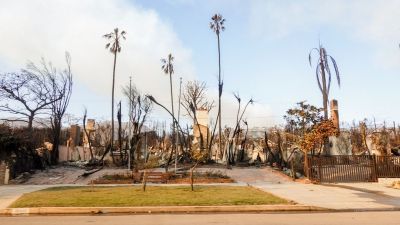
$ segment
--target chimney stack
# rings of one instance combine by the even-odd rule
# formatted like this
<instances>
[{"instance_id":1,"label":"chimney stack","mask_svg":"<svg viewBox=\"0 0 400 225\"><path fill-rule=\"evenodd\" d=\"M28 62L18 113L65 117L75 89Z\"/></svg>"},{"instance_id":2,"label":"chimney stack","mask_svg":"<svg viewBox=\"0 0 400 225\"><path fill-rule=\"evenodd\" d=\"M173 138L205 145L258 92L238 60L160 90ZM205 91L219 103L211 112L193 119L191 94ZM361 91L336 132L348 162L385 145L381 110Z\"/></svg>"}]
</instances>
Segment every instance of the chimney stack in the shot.
<instances>
[{"instance_id":1,"label":"chimney stack","mask_svg":"<svg viewBox=\"0 0 400 225\"><path fill-rule=\"evenodd\" d=\"M338 101L334 99L330 101L331 118L332 121L334 125L338 130L339 131L340 129L339 124L339 120L338 105Z\"/></svg>"}]
</instances>

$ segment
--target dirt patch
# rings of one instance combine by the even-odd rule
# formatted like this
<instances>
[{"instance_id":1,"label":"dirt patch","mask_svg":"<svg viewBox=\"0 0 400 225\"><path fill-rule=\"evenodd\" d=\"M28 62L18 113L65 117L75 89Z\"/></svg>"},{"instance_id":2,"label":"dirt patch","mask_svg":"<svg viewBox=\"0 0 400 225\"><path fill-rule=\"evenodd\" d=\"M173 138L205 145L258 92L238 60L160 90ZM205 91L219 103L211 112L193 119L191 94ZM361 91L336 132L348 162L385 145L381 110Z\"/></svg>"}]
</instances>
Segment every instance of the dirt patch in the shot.
<instances>
[{"instance_id":1,"label":"dirt patch","mask_svg":"<svg viewBox=\"0 0 400 225\"><path fill-rule=\"evenodd\" d=\"M230 178L194 178L194 183L196 184L203 183L201 184L216 183L232 183L236 182L232 179ZM189 184L190 182L190 178L177 178L175 179L169 180L168 183L173 184Z\"/></svg>"},{"instance_id":2,"label":"dirt patch","mask_svg":"<svg viewBox=\"0 0 400 225\"><path fill-rule=\"evenodd\" d=\"M105 168L97 172L86 177L79 177L86 171L83 169L78 167L68 166L57 166L41 171L39 170L27 177L21 180L12 180L11 183L18 184L41 185L66 184L88 184L92 180L101 177L106 174L117 173L121 173L122 171L126 171L126 169L110 168Z\"/></svg>"},{"instance_id":3,"label":"dirt patch","mask_svg":"<svg viewBox=\"0 0 400 225\"><path fill-rule=\"evenodd\" d=\"M141 174L137 173L131 174L133 173L128 173L123 173L106 174L96 179L90 181L89 184L124 184L141 183L142 179ZM194 183L201 183L205 184L212 183L234 183L235 181L220 171L211 170L207 170L207 171L199 173L194 173ZM190 176L188 173L176 174L167 174L166 183L173 184L186 184L190 183ZM147 181L150 183L161 183L152 181L154 182ZM132 177L135 176L135 178Z\"/></svg>"}]
</instances>

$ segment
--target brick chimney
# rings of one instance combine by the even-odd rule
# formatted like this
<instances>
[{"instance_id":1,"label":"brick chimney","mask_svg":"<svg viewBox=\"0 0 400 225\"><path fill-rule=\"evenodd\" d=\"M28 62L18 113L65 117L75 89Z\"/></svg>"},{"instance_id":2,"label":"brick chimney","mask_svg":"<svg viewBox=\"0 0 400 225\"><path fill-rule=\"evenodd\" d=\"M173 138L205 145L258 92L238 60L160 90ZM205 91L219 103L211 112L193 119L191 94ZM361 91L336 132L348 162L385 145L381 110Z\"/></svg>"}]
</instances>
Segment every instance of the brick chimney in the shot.
<instances>
[{"instance_id":1,"label":"brick chimney","mask_svg":"<svg viewBox=\"0 0 400 225\"><path fill-rule=\"evenodd\" d=\"M340 130L339 123L339 118L338 105L338 101L334 99L330 101L331 118L332 121L334 125L338 130L338 131Z\"/></svg>"}]
</instances>

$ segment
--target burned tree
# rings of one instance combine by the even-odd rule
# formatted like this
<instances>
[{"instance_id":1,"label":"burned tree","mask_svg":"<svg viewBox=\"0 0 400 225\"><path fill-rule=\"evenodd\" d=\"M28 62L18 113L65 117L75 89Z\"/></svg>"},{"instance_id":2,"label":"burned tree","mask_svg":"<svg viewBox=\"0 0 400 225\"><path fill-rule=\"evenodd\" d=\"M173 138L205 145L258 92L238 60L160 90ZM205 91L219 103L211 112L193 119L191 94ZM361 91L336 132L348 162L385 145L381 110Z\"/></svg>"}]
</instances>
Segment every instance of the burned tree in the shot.
<instances>
[{"instance_id":1,"label":"burned tree","mask_svg":"<svg viewBox=\"0 0 400 225\"><path fill-rule=\"evenodd\" d=\"M217 119L218 117L219 131L219 151L222 152L222 127L221 120L222 122L221 116L222 118L221 111L221 99L223 88L223 82L221 78L221 61L220 40L220 32L225 30L225 24L224 26L225 20L221 14L216 14L212 16L210 24L210 29L217 35L218 53L218 105L218 114Z\"/></svg>"},{"instance_id":2,"label":"burned tree","mask_svg":"<svg viewBox=\"0 0 400 225\"><path fill-rule=\"evenodd\" d=\"M225 153L226 157L227 165L226 163L227 168L230 168L230 165L235 163L236 147L239 143L239 136L242 131L240 124L243 120L243 117L249 105L254 103L254 99L250 99L244 106L242 110L242 102L240 97L239 94L234 94L235 97L238 102L238 109L236 117L236 124L234 129L233 132L229 138L228 143L228 145ZM247 121L245 124L247 128ZM230 135L229 133L228 136Z\"/></svg>"},{"instance_id":3,"label":"burned tree","mask_svg":"<svg viewBox=\"0 0 400 225\"><path fill-rule=\"evenodd\" d=\"M112 153L114 141L114 100L115 80L115 74L116 66L117 54L121 52L121 44L120 44L122 39L126 39L125 34L126 36L126 31L121 31L120 32L118 28L115 28L113 32L103 35L103 37L110 41L105 46L106 50L107 49L114 55L113 68L112 89L111 116L111 139L110 144L111 144L110 148L107 149L107 151L111 150Z\"/></svg>"},{"instance_id":4,"label":"burned tree","mask_svg":"<svg viewBox=\"0 0 400 225\"><path fill-rule=\"evenodd\" d=\"M316 76L319 88L322 94L323 100L324 120L328 120L328 98L331 84L332 74L330 67L333 66L335 75L336 75L337 82L340 88L340 77L338 68L335 60L332 56L328 55L326 49L320 45L319 48L313 48L309 54L309 60L310 66L312 65L311 60L312 59L311 55L313 51L318 51L318 57L316 69Z\"/></svg>"},{"instance_id":5,"label":"burned tree","mask_svg":"<svg viewBox=\"0 0 400 225\"><path fill-rule=\"evenodd\" d=\"M214 106L214 102L209 102L206 98L206 93L207 89L206 84L207 83L198 81L194 80L196 81L191 81L187 82L184 88L183 95L183 100L181 104L185 109L190 117L191 117L193 120L194 116L191 109L190 110L190 105L192 104L195 110L202 109L206 110L209 112Z\"/></svg>"},{"instance_id":6,"label":"burned tree","mask_svg":"<svg viewBox=\"0 0 400 225\"><path fill-rule=\"evenodd\" d=\"M164 105L160 104L154 97L150 95L146 95L147 98L153 103L159 106L165 110L168 114L172 116L173 122L174 123L175 123L177 129L176 131L180 133L179 135L183 137L185 136L185 133L179 124L176 118L172 113L171 111L167 109ZM172 158L171 155L173 154L172 150L171 153L167 162L165 166L166 173L167 171L168 173L168 167L170 163ZM185 146L186 142L185 144L185 138L183 138L182 141ZM186 133L187 135L189 134L187 133Z\"/></svg>"},{"instance_id":7,"label":"burned tree","mask_svg":"<svg viewBox=\"0 0 400 225\"><path fill-rule=\"evenodd\" d=\"M53 88L52 89L53 93L51 96L53 100L51 104L51 120L52 136L53 148L51 152L51 163L57 163L58 161L61 129L62 127L62 120L68 106L72 92L72 87L73 83L72 79L71 62L71 58L68 52L65 56L66 58L67 67L64 71L60 72L58 76L54 76L55 80L52 80L52 84Z\"/></svg>"},{"instance_id":8,"label":"burned tree","mask_svg":"<svg viewBox=\"0 0 400 225\"><path fill-rule=\"evenodd\" d=\"M70 56L66 52L66 58L67 68L61 72L57 71L51 64L42 59L39 66L33 63L29 63L25 69L18 73L0 74L0 97L5 101L0 106L0 110L18 118L2 119L8 121L19 121L26 122L28 130L32 136L33 122L37 115L50 115L52 132L53 151L51 157L52 163L56 163L58 159L58 146L60 143L60 136L62 120L69 102L72 91L72 77Z\"/></svg>"},{"instance_id":9,"label":"burned tree","mask_svg":"<svg viewBox=\"0 0 400 225\"><path fill-rule=\"evenodd\" d=\"M84 111L83 122L82 120L83 126L83 130L85 134L86 138L87 136L87 141L89 146L89 150L91 158L91 160L93 163L95 159L94 156L92 146L91 134L88 130L86 126L87 118L87 110L85 107Z\"/></svg>"},{"instance_id":10,"label":"burned tree","mask_svg":"<svg viewBox=\"0 0 400 225\"><path fill-rule=\"evenodd\" d=\"M168 165L172 159L173 152L175 152L176 155L177 153L176 149L175 136L175 131L176 125L174 119L175 119L174 108L173 92L172 85L172 74L174 74L174 66L173 64L174 58L171 53L170 53L166 59L161 59L162 65L161 70L167 75L169 75L170 85L171 108L172 122L172 146L171 153L168 160L166 169L167 167L168 169Z\"/></svg>"},{"instance_id":11,"label":"burned tree","mask_svg":"<svg viewBox=\"0 0 400 225\"><path fill-rule=\"evenodd\" d=\"M144 123L145 123L148 116L152 109L152 102L148 97L141 94L139 92L135 87L125 86L123 89L123 93L127 99L129 104L129 121L131 128L130 134L128 134L130 144L129 153L131 162L134 162L135 170L138 170L138 166L140 157L140 141L141 141Z\"/></svg>"},{"instance_id":12,"label":"burned tree","mask_svg":"<svg viewBox=\"0 0 400 225\"><path fill-rule=\"evenodd\" d=\"M199 130L200 142L200 149L207 149L208 153L208 157L211 157L211 149L208 145L213 136L214 136L215 130L212 133L211 138L207 128L207 133L206 137L203 136L203 132L201 132L201 127L197 117L197 110L204 110L209 113L214 106L213 102L209 102L206 98L206 92L207 90L205 82L193 81L189 81L185 86L183 93L183 100L181 104L184 107L188 114L192 118L195 127L192 128Z\"/></svg>"}]
</instances>

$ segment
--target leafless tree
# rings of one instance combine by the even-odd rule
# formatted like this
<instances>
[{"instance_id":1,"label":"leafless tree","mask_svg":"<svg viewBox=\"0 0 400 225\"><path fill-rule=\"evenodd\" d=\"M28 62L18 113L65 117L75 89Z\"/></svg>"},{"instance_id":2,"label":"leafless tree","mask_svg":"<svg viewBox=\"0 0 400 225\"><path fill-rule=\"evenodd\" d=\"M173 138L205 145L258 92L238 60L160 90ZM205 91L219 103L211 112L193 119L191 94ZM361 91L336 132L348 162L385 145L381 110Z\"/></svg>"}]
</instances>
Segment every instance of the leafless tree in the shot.
<instances>
[{"instance_id":1,"label":"leafless tree","mask_svg":"<svg viewBox=\"0 0 400 225\"><path fill-rule=\"evenodd\" d=\"M142 135L144 123L146 122L148 116L152 109L152 102L147 96L141 95L135 86L131 87L128 85L123 88L123 93L127 99L129 104L129 114L131 126L132 127L131 134L130 147L129 151L130 151L131 162L134 162L135 160L134 154L136 153L136 158L135 169L138 170L138 165L140 157L140 143Z\"/></svg>"},{"instance_id":2,"label":"leafless tree","mask_svg":"<svg viewBox=\"0 0 400 225\"><path fill-rule=\"evenodd\" d=\"M82 122L83 124L83 130L87 138L88 144L89 145L89 149L91 157L91 161L94 161L94 156L92 147L92 143L90 131L88 131L86 127L87 114L87 110L85 107L84 112L84 114Z\"/></svg>"},{"instance_id":3,"label":"leafless tree","mask_svg":"<svg viewBox=\"0 0 400 225\"><path fill-rule=\"evenodd\" d=\"M195 110L204 109L202 110L207 110L208 112L214 107L214 103L213 101L211 102L206 99L206 93L207 89L206 84L205 82L195 81L190 81L186 83L186 84L183 91L183 100L181 104L185 109L190 117L193 119L194 118L191 108L190 110L190 105L192 104Z\"/></svg>"},{"instance_id":4,"label":"leafless tree","mask_svg":"<svg viewBox=\"0 0 400 225\"><path fill-rule=\"evenodd\" d=\"M243 120L243 117L249 105L254 103L254 100L251 98L244 106L242 110L242 108L241 99L239 95L240 94L234 94L235 97L238 102L238 109L236 118L236 124L231 137L229 139L228 147L226 151L227 167L228 168L230 168L230 164L236 163L235 162L235 153L236 149L234 149L234 143L238 144L238 136L242 131L240 124ZM247 121L244 125L248 126Z\"/></svg>"},{"instance_id":5,"label":"leafless tree","mask_svg":"<svg viewBox=\"0 0 400 225\"><path fill-rule=\"evenodd\" d=\"M73 84L71 66L71 58L69 53L65 53L66 61L67 66L65 70L58 74L58 76L54 76L54 80L52 80L52 89L53 93L51 96L53 100L51 104L51 118L52 138L53 148L51 152L51 162L56 163L58 162L60 139L62 124L63 117L69 104L70 99L72 92L72 86Z\"/></svg>"},{"instance_id":6,"label":"leafless tree","mask_svg":"<svg viewBox=\"0 0 400 225\"><path fill-rule=\"evenodd\" d=\"M19 73L8 73L0 75L0 98L4 100L0 105L0 111L2 111L18 117L16 118L2 120L15 121L21 121L27 123L28 130L32 131L33 126L33 122L36 116L41 114L46 115L52 114L53 108L62 117L68 104L72 83L72 75L70 69L70 58L67 56L67 68L64 72L58 73L51 63L46 63L44 59L42 58L40 67L31 62L27 65L26 69L21 70Z\"/></svg>"}]
</instances>

